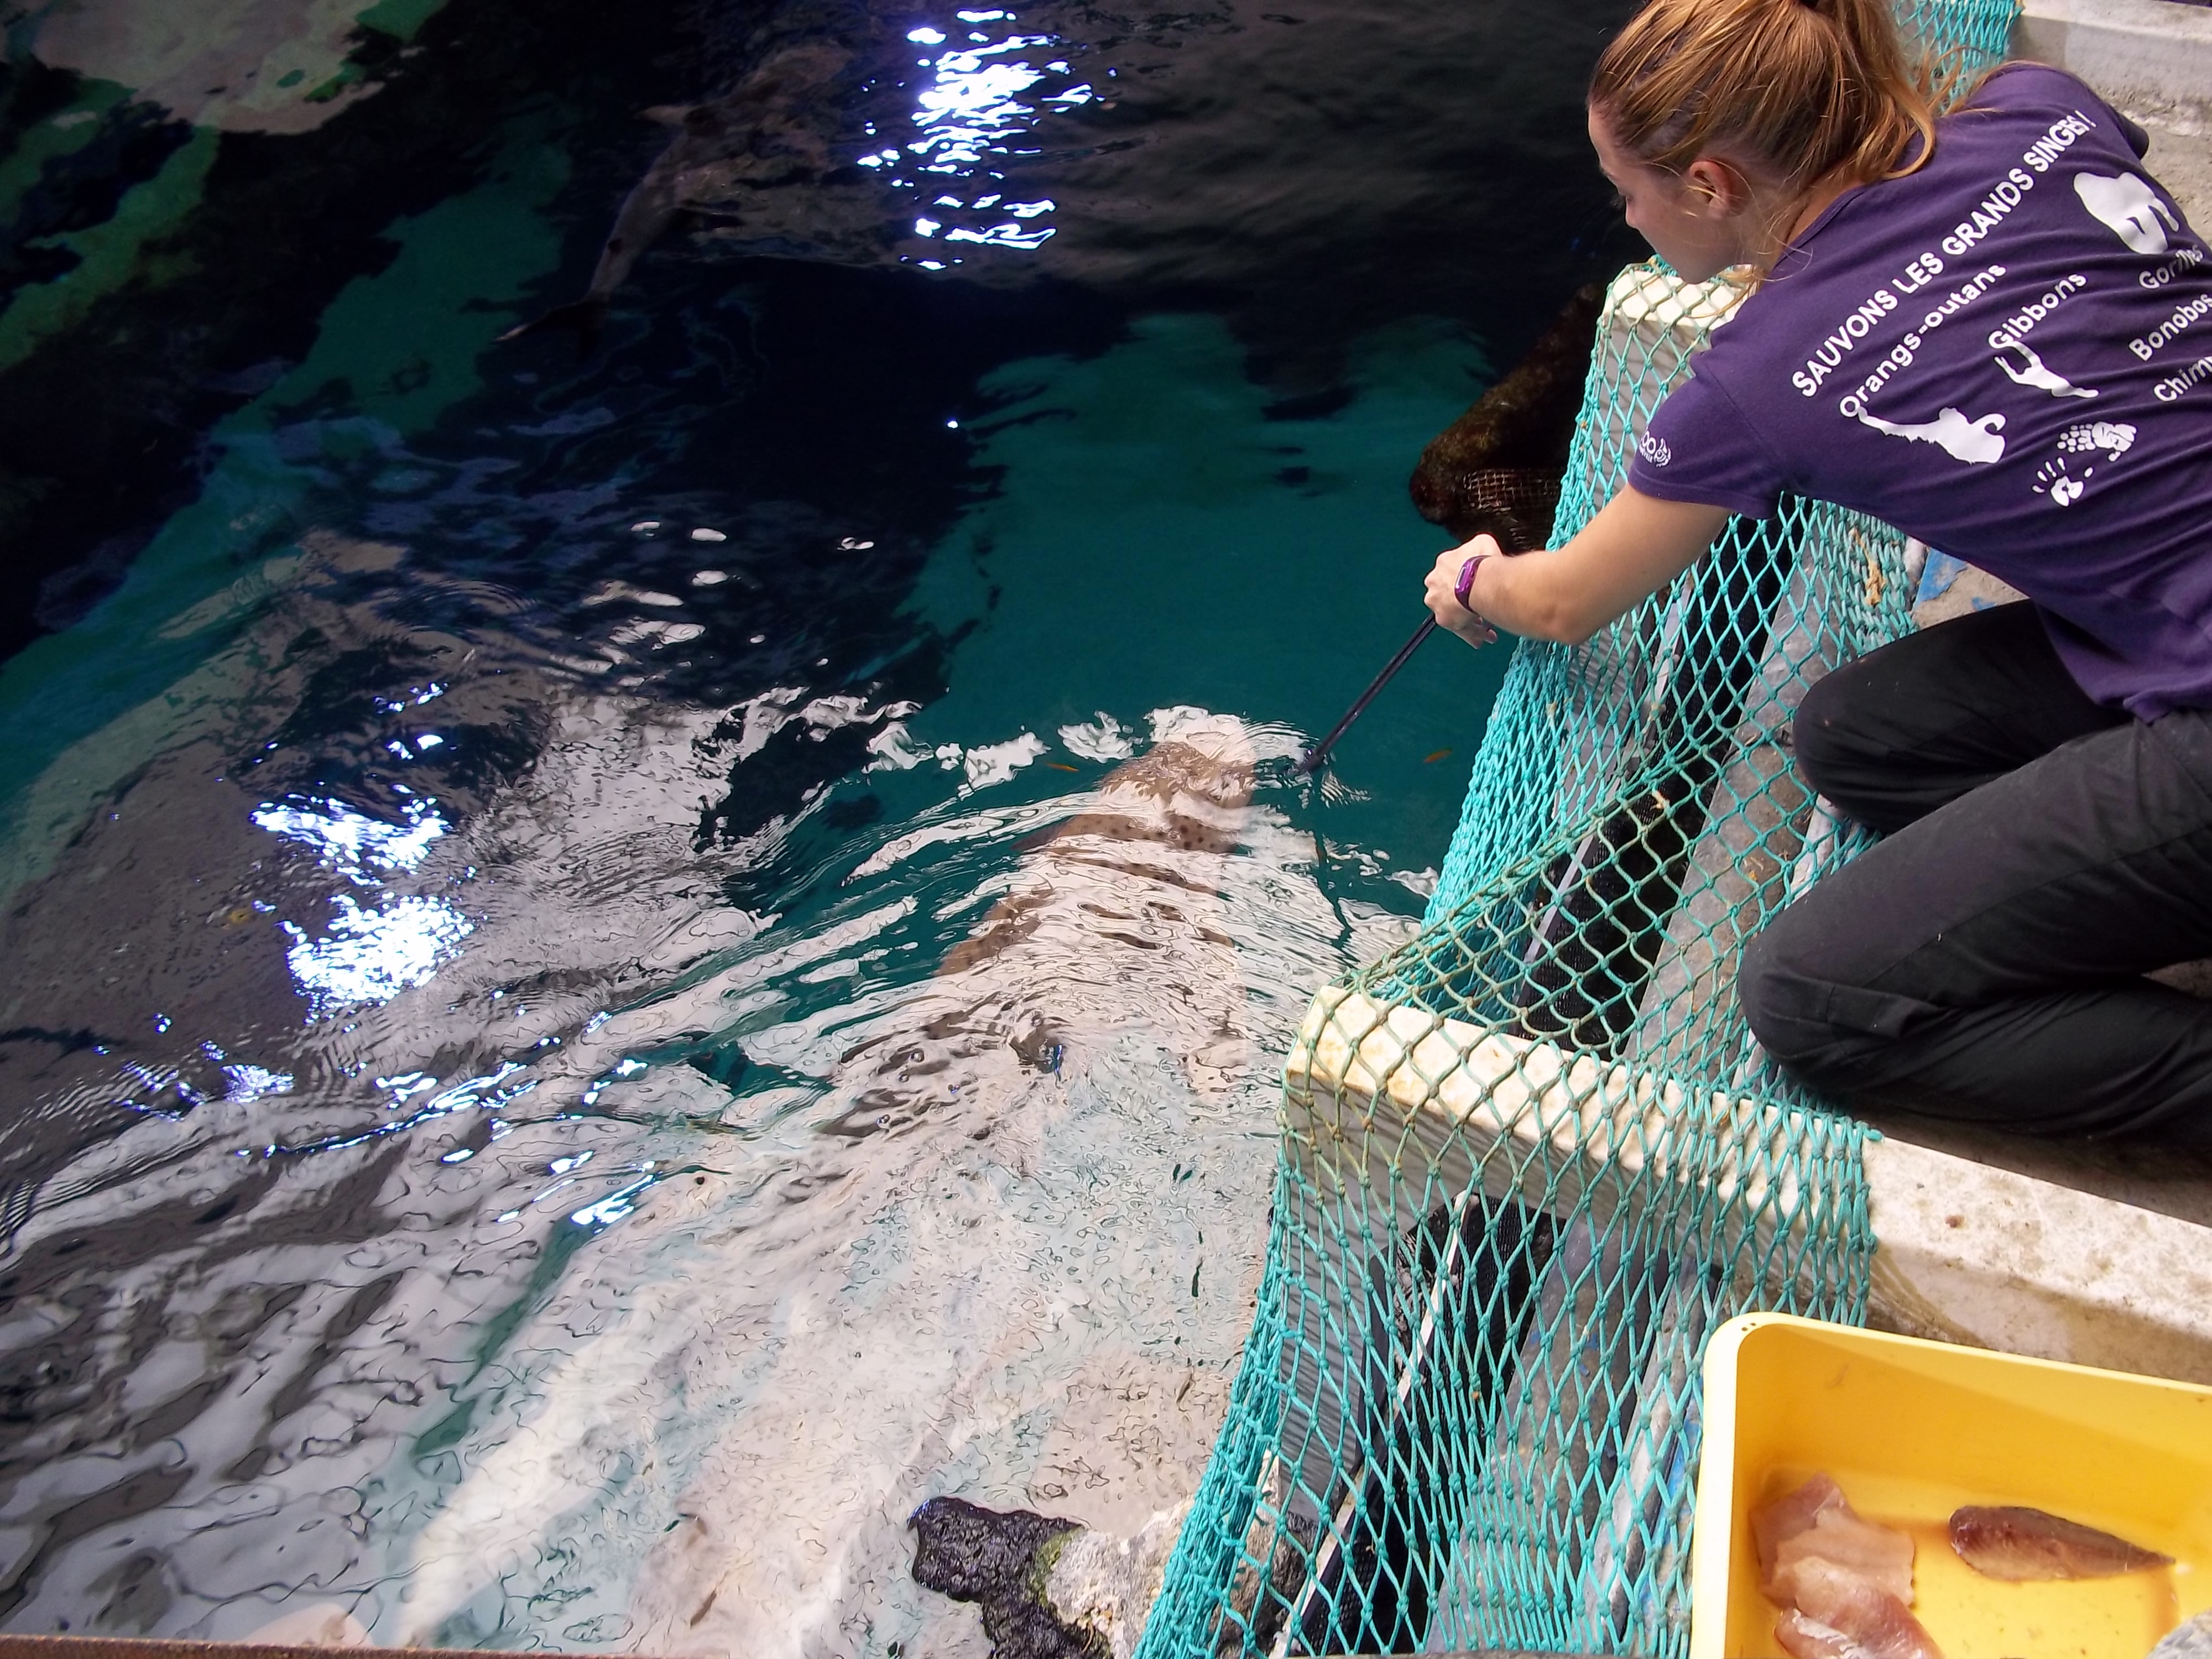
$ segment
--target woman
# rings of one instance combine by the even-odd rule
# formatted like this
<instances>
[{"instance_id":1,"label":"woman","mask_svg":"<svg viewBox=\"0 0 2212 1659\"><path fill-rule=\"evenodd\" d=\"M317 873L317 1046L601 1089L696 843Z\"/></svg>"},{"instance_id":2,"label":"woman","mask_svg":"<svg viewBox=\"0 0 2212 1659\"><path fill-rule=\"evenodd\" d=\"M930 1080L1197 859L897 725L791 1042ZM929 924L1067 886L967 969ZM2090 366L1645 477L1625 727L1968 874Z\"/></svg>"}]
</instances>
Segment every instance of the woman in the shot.
<instances>
[{"instance_id":1,"label":"woman","mask_svg":"<svg viewBox=\"0 0 2212 1659\"><path fill-rule=\"evenodd\" d=\"M1753 1030L1774 1059L1820 1090L2045 1133L2144 1133L2212 1146L2212 1007L2141 976L2212 952L2212 275L2203 244L2139 165L2146 139L2075 78L2039 65L2008 65L1986 78L1961 112L1933 121L1879 0L1652 0L1603 54L1589 93L1589 134L1632 225L1686 279L1750 265L1761 283L1650 422L1624 489L1565 547L1504 560L1486 538L1440 556L1426 586L1437 619L1477 644L1497 625L1538 639L1579 642L1703 555L1731 513L1768 517L1785 490L1860 508L2006 580L2032 602L1973 613L1875 652L1814 685L1795 721L1798 762L1825 796L1886 839L1777 915L1747 951L1738 988Z\"/></svg>"}]
</instances>

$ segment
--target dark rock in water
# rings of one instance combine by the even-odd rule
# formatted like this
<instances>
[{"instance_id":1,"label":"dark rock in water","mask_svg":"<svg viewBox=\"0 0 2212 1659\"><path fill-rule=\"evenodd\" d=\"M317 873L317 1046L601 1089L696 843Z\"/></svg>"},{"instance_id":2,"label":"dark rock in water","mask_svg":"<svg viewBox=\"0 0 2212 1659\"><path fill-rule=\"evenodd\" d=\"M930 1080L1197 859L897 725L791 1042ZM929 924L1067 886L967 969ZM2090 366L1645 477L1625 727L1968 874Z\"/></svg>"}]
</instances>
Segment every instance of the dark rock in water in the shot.
<instances>
[{"instance_id":1,"label":"dark rock in water","mask_svg":"<svg viewBox=\"0 0 2212 1659\"><path fill-rule=\"evenodd\" d=\"M1626 0L1584 8L1340 7L1253 15L1220 0L1171 8L1122 7L1112 0L1042 0L929 28L909 5L882 0L690 0L705 51L663 60L688 74L651 100L668 137L629 189L580 295L566 282L547 295L567 302L520 332L565 329L588 343L607 311L665 306L673 268L719 258L800 261L1001 288L1066 283L1145 309L1182 309L1196 294L1216 295L1277 419L1319 419L1349 400L1348 342L1407 316L1468 316L1518 337L1526 295L1558 293L1631 248L1628 232L1607 233L1605 251L1572 226L1601 213L1601 178L1588 161L1583 86L1588 64L1630 8ZM625 298L647 249L682 239L641 295Z\"/></svg>"},{"instance_id":2,"label":"dark rock in water","mask_svg":"<svg viewBox=\"0 0 2212 1659\"><path fill-rule=\"evenodd\" d=\"M1413 504L1425 517L1464 541L1483 532L1495 535L1508 552L1540 547L1548 537L1588 373L1603 289L1592 283L1581 289L1513 369L1426 447L1409 483Z\"/></svg>"},{"instance_id":3,"label":"dark rock in water","mask_svg":"<svg viewBox=\"0 0 2212 1659\"><path fill-rule=\"evenodd\" d=\"M1293 1480L1290 1468L1271 1451L1264 1462L1258 1486L1258 1499L1248 1525L1223 1608L1214 1620L1213 1651L1221 1659L1272 1652L1312 1566L1318 1527L1315 1517L1291 1513L1287 1509Z\"/></svg>"},{"instance_id":4,"label":"dark rock in water","mask_svg":"<svg viewBox=\"0 0 2212 1659\"><path fill-rule=\"evenodd\" d=\"M1046 1605L1045 1587L1059 1542L1080 1528L1078 1523L1020 1510L997 1512L956 1498L942 1497L926 1501L908 1519L917 1540L912 1577L923 1587L977 1606L997 1659L1109 1659L1109 1647L1100 1636L1064 1624Z\"/></svg>"}]
</instances>

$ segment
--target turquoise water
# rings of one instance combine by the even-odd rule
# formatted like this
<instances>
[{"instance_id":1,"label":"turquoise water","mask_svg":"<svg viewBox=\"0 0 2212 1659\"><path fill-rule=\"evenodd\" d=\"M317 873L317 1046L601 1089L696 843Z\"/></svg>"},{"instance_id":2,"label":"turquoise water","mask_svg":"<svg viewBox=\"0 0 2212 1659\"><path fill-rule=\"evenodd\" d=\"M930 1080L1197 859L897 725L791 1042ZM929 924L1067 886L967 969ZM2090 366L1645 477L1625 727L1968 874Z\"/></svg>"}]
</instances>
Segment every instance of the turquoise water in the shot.
<instances>
[{"instance_id":1,"label":"turquoise water","mask_svg":"<svg viewBox=\"0 0 2212 1659\"><path fill-rule=\"evenodd\" d=\"M611 212L664 142L635 110L744 77L790 42L836 45L832 138L803 118L749 144L854 156L918 93L886 77L915 20L827 9L608 38L587 8L447 5L347 32L227 36L221 97L152 49L103 59L85 32L10 36L0 409L23 621L0 675L2 952L0 1187L13 1248L0 1272L0 1615L11 1629L239 1637L305 1607L342 1607L380 1640L660 1652L981 1652L975 1617L910 1583L904 1516L942 1492L1129 1531L1189 1493L1225 1403L1264 1237L1279 1060L1313 989L1411 925L1451 827L1504 658L1432 642L1346 738L1322 784L1289 769L1419 620L1419 580L1443 539L1405 503L1413 461L1604 252L1577 238L1604 199L1573 135L1587 23L1480 13L1200 15L1127 33L1039 23L1094 99L994 129L1055 240L967 248L935 272L910 234L857 247L851 166L792 175L771 225L754 198L675 224L616 294L599 342L496 337L586 282ZM1449 125L1437 112L1519 63L1523 97ZM1146 756L1212 757L1165 817ZM1414 36L1472 68L1450 76L1403 50Z\"/></svg>"},{"instance_id":2,"label":"turquoise water","mask_svg":"<svg viewBox=\"0 0 2212 1659\"><path fill-rule=\"evenodd\" d=\"M917 586L915 607L927 624L949 635L974 618L981 625L957 647L946 696L915 720L918 736L977 734L1013 720L1042 727L1108 714L1126 723L1161 705L1191 703L1314 734L1326 729L1421 619L1419 580L1448 538L1413 515L1402 497L1407 463L1480 385L1487 365L1480 346L1446 325L1416 322L1354 343L1352 403L1326 420L1266 420L1267 392L1244 377L1237 346L1215 319L1183 313L1134 319L1128 340L1091 362L1021 362L994 374L981 390L1011 404L981 425L981 463L1006 469L1003 495L975 511L932 557ZM1411 878L1432 864L1454 822L1483 717L1504 671L1504 655L1432 648L1415 660L1355 729L1323 799L1285 804L1316 831ZM1382 890L1353 886L1370 903L1385 901Z\"/></svg>"}]
</instances>

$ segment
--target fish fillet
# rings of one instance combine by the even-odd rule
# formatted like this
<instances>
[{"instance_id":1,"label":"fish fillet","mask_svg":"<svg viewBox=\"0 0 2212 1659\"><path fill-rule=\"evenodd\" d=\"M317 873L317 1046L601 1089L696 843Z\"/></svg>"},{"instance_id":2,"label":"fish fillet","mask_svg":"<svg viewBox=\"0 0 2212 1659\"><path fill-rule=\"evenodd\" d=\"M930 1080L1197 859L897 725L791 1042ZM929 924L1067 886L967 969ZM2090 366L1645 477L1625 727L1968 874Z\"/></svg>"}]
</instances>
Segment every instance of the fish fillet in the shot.
<instances>
[{"instance_id":1,"label":"fish fillet","mask_svg":"<svg viewBox=\"0 0 2212 1659\"><path fill-rule=\"evenodd\" d=\"M1784 1610L1776 1620L1775 1632L1778 1642L1792 1659L1941 1659L1940 1650L1913 1616L1892 1597L1876 1593L1887 1608L1861 1610L1874 1616L1850 1620L1854 1628L1845 1630L1794 1609Z\"/></svg>"},{"instance_id":2,"label":"fish fillet","mask_svg":"<svg viewBox=\"0 0 2212 1659\"><path fill-rule=\"evenodd\" d=\"M1844 1633L1791 1609L1785 1610L1775 1620L1774 1632L1778 1643L1790 1659L1868 1659L1864 1650Z\"/></svg>"},{"instance_id":3,"label":"fish fillet","mask_svg":"<svg viewBox=\"0 0 2212 1659\"><path fill-rule=\"evenodd\" d=\"M1777 1620L1777 1638L1798 1659L1845 1659L1845 1656L1814 1652L1801 1654L1789 1644L1794 1633L1811 1645L1818 1631L1830 1632L1849 1644L1848 1659L1942 1659L1940 1649L1899 1597L1866 1581L1831 1568L1800 1579L1804 1599Z\"/></svg>"},{"instance_id":4,"label":"fish fillet","mask_svg":"<svg viewBox=\"0 0 2212 1659\"><path fill-rule=\"evenodd\" d=\"M1852 1510L1840 1489L1826 1474L1818 1474L1793 1492L1753 1512L1753 1525L1760 1561L1762 1592L1778 1605L1811 1609L1801 1592L1802 1580L1838 1574L1867 1583L1909 1607L1913 1601L1912 1567L1914 1547L1909 1535L1866 1522Z\"/></svg>"},{"instance_id":5,"label":"fish fillet","mask_svg":"<svg viewBox=\"0 0 2212 1659\"><path fill-rule=\"evenodd\" d=\"M1911 1613L1913 1545L1909 1535L1865 1521L1855 1513L1833 1480L1820 1474L1778 1500L1755 1510L1751 1520L1760 1559L1762 1591L1784 1610L1775 1624L1776 1638L1793 1659L1942 1659L1937 1645Z\"/></svg>"},{"instance_id":6,"label":"fish fillet","mask_svg":"<svg viewBox=\"0 0 2212 1659\"><path fill-rule=\"evenodd\" d=\"M2118 1537L2034 1508L2014 1506L1965 1506L1955 1510L1949 1520L1948 1536L1955 1552L1971 1568L1989 1577L2014 1582L2106 1577L2171 1564L2171 1558L2140 1547Z\"/></svg>"}]
</instances>

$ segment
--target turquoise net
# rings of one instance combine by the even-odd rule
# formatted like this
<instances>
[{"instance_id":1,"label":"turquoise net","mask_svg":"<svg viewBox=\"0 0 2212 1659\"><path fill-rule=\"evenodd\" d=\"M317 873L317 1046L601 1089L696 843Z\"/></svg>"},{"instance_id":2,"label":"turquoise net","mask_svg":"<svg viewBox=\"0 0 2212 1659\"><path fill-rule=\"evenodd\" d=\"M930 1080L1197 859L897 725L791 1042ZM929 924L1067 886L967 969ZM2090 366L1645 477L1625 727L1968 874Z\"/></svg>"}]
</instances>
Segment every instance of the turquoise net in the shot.
<instances>
[{"instance_id":1,"label":"turquoise net","mask_svg":"<svg viewBox=\"0 0 2212 1659\"><path fill-rule=\"evenodd\" d=\"M1464 811L1419 936L1317 997L1287 1059L1269 1252L1231 1408L1138 1648L1140 1656L1380 1653L1483 1648L1683 1657L1688 1644L1688 1545L1699 1437L1698 1364L1707 1334L1735 1313L1764 1308L1860 1322L1872 1255L1859 1126L1822 1111L1764 1061L1735 1003L1735 964L1763 919L1859 846L1795 775L1788 726L1805 688L1829 668L1908 631L1915 550L1887 526L1828 504L1793 500L1771 520L1733 520L1709 557L1583 647L1520 646L1482 744ZM1724 284L1689 285L1649 263L1621 272L1607 294L1553 539L1570 538L1617 489L1644 422L1738 297ZM2003 52L2012 6L1950 0L1900 6L1900 16L1948 67L1969 76Z\"/></svg>"}]
</instances>

